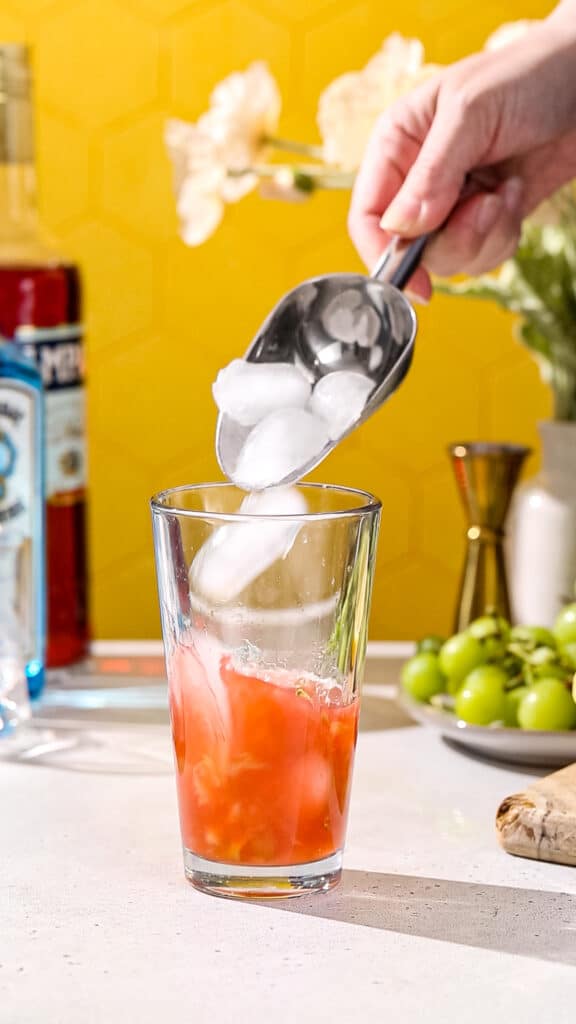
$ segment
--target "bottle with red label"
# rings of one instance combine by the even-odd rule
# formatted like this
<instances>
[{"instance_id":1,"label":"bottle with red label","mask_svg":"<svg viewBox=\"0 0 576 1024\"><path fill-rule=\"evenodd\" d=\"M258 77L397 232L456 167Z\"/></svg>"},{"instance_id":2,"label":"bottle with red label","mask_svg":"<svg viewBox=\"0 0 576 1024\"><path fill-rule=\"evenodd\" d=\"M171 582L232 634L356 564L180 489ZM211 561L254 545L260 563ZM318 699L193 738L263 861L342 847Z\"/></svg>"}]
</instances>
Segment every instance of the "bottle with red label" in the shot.
<instances>
[{"instance_id":1,"label":"bottle with red label","mask_svg":"<svg viewBox=\"0 0 576 1024\"><path fill-rule=\"evenodd\" d=\"M87 646L87 611L85 457L85 440L80 277L77 267L60 257L44 239L38 224L36 201L30 65L27 47L17 44L0 45L0 334L15 343L41 372L45 399L45 442L44 461L46 502L47 646L47 666L66 665L83 657Z\"/></svg>"}]
</instances>

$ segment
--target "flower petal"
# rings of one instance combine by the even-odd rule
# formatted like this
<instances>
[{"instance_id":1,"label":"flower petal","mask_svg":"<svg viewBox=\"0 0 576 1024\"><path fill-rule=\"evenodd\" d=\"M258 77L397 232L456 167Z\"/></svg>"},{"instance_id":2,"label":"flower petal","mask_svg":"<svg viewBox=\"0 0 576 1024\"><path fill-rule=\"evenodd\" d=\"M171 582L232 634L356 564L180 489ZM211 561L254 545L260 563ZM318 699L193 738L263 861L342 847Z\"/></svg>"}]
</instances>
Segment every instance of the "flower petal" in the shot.
<instances>
[{"instance_id":1,"label":"flower petal","mask_svg":"<svg viewBox=\"0 0 576 1024\"><path fill-rule=\"evenodd\" d=\"M254 189L258 180L256 175L248 173L240 176L232 177L228 176L223 180L220 191L222 198L227 202L237 202Z\"/></svg>"},{"instance_id":2,"label":"flower petal","mask_svg":"<svg viewBox=\"0 0 576 1024\"><path fill-rule=\"evenodd\" d=\"M248 171L261 156L267 137L276 132L281 104L279 90L265 63L255 62L244 71L231 74L213 89L209 109L194 125L175 119L166 122L165 142L173 163L178 213L182 222L182 236L189 245L198 245L213 232L223 214L223 202L236 202L254 188L258 177L252 173L228 173Z\"/></svg>"},{"instance_id":3,"label":"flower petal","mask_svg":"<svg viewBox=\"0 0 576 1024\"><path fill-rule=\"evenodd\" d=\"M540 22L534 19L525 19L516 21L504 23L493 33L489 36L485 43L484 48L488 50L495 50L508 45L517 41L528 31Z\"/></svg>"},{"instance_id":4,"label":"flower petal","mask_svg":"<svg viewBox=\"0 0 576 1024\"><path fill-rule=\"evenodd\" d=\"M178 216L180 220L180 230L181 238L190 246L199 246L208 239L215 230L222 218L223 212L223 203L218 195L201 189L194 178L189 178L183 185L178 196L177 207Z\"/></svg>"},{"instance_id":5,"label":"flower petal","mask_svg":"<svg viewBox=\"0 0 576 1024\"><path fill-rule=\"evenodd\" d=\"M320 96L318 111L318 123L323 142L324 161L352 171L358 167L374 124L381 112L402 95L438 69L434 65L423 65L424 51L421 43L414 39L405 39L395 32L385 40L381 48L361 71L344 74L332 82Z\"/></svg>"},{"instance_id":6,"label":"flower petal","mask_svg":"<svg viewBox=\"0 0 576 1024\"><path fill-rule=\"evenodd\" d=\"M181 223L180 233L183 240L188 246L198 246L207 240L215 231L222 219L224 210L224 204L218 196L198 193L193 195L191 191L187 197L188 203L186 207L179 207L179 212Z\"/></svg>"},{"instance_id":7,"label":"flower petal","mask_svg":"<svg viewBox=\"0 0 576 1024\"><path fill-rule=\"evenodd\" d=\"M195 179L196 188L206 191L217 190L224 175L224 171L214 141L200 126L172 120L166 124L165 139L169 154L173 162L175 188L178 194L190 179Z\"/></svg>"},{"instance_id":8,"label":"flower petal","mask_svg":"<svg viewBox=\"0 0 576 1024\"><path fill-rule=\"evenodd\" d=\"M244 128L251 131L262 126L268 131L276 130L281 107L280 94L276 83L264 62L254 62L243 72L234 73L217 85L211 96L211 112L229 121L242 122Z\"/></svg>"},{"instance_id":9,"label":"flower petal","mask_svg":"<svg viewBox=\"0 0 576 1024\"><path fill-rule=\"evenodd\" d=\"M242 166L248 166L259 157L265 139L276 132L281 104L279 91L275 81L264 63L254 63L243 73L238 72L229 76L215 88L212 94L210 111L202 118L202 126L218 146L221 159L226 166L238 169Z\"/></svg>"},{"instance_id":10,"label":"flower petal","mask_svg":"<svg viewBox=\"0 0 576 1024\"><path fill-rule=\"evenodd\" d=\"M178 190L187 172L189 150L194 132L194 126L177 119L171 119L166 122L164 134L164 139L168 154L173 164L175 189Z\"/></svg>"}]
</instances>

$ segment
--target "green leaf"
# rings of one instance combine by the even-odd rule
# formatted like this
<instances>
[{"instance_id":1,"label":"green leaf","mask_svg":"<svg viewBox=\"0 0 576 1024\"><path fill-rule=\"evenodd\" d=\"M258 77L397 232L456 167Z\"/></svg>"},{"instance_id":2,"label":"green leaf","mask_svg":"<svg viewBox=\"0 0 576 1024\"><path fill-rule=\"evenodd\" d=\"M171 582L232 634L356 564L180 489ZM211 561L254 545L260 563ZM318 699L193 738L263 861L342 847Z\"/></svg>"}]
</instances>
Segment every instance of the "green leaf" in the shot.
<instances>
[{"instance_id":1,"label":"green leaf","mask_svg":"<svg viewBox=\"0 0 576 1024\"><path fill-rule=\"evenodd\" d=\"M500 306L521 316L517 336L537 360L543 380L553 389L555 404L555 418L576 421L576 189L572 183L557 193L537 212L539 216L525 220L521 239L515 256L504 263L496 274L484 275L459 283L442 281L435 283L435 289L441 293L496 302ZM541 220L544 211L549 215L546 221Z\"/></svg>"}]
</instances>

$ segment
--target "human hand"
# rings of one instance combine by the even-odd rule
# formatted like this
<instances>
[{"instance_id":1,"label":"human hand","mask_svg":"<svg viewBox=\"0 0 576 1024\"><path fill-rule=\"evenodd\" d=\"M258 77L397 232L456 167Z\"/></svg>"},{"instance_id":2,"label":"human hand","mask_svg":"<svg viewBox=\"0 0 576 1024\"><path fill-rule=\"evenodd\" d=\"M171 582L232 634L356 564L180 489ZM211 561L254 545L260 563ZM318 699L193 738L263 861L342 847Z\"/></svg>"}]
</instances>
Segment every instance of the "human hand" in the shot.
<instances>
[{"instance_id":1,"label":"human hand","mask_svg":"<svg viewBox=\"0 0 576 1024\"><path fill-rule=\"evenodd\" d=\"M447 221L438 237L426 248L422 266L410 281L410 289L425 300L432 293L428 270L445 276L462 271L474 276L499 264L516 250L522 218L576 173L576 3L566 0L547 21L535 24L521 40L496 51L487 51L452 65L394 104L380 119L375 128L356 179L349 216L349 230L356 247L369 268L375 264L391 234L411 238L436 229ZM457 204L467 176L483 182L476 194Z\"/></svg>"}]
</instances>

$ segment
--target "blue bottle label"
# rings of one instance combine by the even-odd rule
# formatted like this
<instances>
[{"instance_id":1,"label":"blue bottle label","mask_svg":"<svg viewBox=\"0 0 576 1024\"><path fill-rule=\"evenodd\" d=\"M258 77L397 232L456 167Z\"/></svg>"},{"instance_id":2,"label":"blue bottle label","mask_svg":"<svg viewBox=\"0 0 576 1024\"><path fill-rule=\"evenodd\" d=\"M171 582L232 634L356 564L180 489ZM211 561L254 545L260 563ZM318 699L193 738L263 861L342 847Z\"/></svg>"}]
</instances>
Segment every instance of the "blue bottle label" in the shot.
<instances>
[{"instance_id":1,"label":"blue bottle label","mask_svg":"<svg viewBox=\"0 0 576 1024\"><path fill-rule=\"evenodd\" d=\"M74 500L74 492L82 493L86 483L85 420L85 394L83 384L82 343L82 329L80 324L69 324L51 328L24 326L17 329L15 337L24 354L36 364L41 373L45 392L45 479L46 497L69 496Z\"/></svg>"},{"instance_id":2,"label":"blue bottle label","mask_svg":"<svg viewBox=\"0 0 576 1024\"><path fill-rule=\"evenodd\" d=\"M0 378L0 615L15 616L20 628L19 644L26 659L38 657L36 638L39 630L37 597L44 583L40 578L40 559L34 556L39 539L33 536L36 514L34 503L41 502L41 496L37 491L37 468L35 464L35 443L38 427L37 418L39 414L38 393L24 382Z\"/></svg>"}]
</instances>

